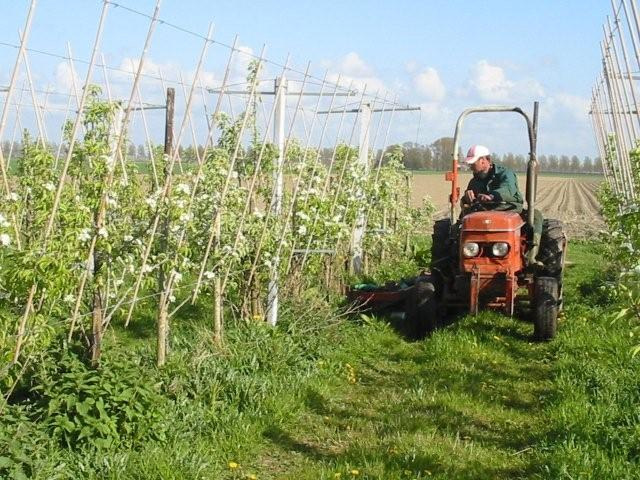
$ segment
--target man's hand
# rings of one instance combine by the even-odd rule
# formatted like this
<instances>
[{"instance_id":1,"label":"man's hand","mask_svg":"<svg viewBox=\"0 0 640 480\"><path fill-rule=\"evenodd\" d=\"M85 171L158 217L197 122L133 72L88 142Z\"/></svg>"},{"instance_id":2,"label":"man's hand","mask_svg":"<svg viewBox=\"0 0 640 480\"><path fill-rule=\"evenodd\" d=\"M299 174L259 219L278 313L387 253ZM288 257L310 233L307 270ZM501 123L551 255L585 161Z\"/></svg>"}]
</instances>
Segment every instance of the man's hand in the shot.
<instances>
[{"instance_id":1,"label":"man's hand","mask_svg":"<svg viewBox=\"0 0 640 480\"><path fill-rule=\"evenodd\" d=\"M474 194L473 190L467 190L465 193L465 197L467 201L467 203L471 204L476 199L475 192Z\"/></svg>"},{"instance_id":2,"label":"man's hand","mask_svg":"<svg viewBox=\"0 0 640 480\"><path fill-rule=\"evenodd\" d=\"M479 194L478 197L477 197L480 202L490 202L494 200L494 196L490 194Z\"/></svg>"}]
</instances>

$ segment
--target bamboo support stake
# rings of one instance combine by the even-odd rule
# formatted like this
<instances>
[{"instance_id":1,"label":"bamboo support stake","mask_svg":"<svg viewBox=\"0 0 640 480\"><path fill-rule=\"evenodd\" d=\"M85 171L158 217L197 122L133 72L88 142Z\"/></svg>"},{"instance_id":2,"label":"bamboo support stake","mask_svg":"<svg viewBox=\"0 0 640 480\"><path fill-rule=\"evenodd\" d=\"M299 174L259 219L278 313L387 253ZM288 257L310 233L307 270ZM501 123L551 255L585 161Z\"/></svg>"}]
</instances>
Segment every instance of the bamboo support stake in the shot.
<instances>
[{"instance_id":1,"label":"bamboo support stake","mask_svg":"<svg viewBox=\"0 0 640 480\"><path fill-rule=\"evenodd\" d=\"M18 105L16 105L16 120L15 120L11 138L11 143L7 157L7 161L6 165L7 171L10 171L13 152L16 141L16 136L18 127L22 133L22 124L20 116L21 111L20 106L22 102L22 98L24 93L24 81L22 90L21 88L20 96L18 101Z\"/></svg>"},{"instance_id":2,"label":"bamboo support stake","mask_svg":"<svg viewBox=\"0 0 640 480\"><path fill-rule=\"evenodd\" d=\"M318 166L321 162L321 150L327 128L330 114L327 114L323 123L317 144L312 170L311 177L314 177ZM285 275L291 271L296 243L294 238L292 243L285 270ZM320 103L326 84L327 73L326 71L321 84L321 91L315 107L314 112L318 111ZM303 159L304 162L310 146L311 135L317 114L318 113L314 113L307 141L307 145ZM328 111L332 111L336 96L339 84L339 78L337 83L334 85L334 89L332 94ZM285 225L293 218L294 214L293 210L295 207L295 199L294 197L289 211ZM315 221L309 233L309 239L312 239L312 233L316 225ZM304 201L303 210L308 206L308 196ZM280 250L283 245L282 239L278 247ZM296 189L296 197L297 195L297 187ZM284 239L284 232L282 237Z\"/></svg>"},{"instance_id":3,"label":"bamboo support stake","mask_svg":"<svg viewBox=\"0 0 640 480\"><path fill-rule=\"evenodd\" d=\"M615 38L612 31L609 17L607 17L607 24L605 27L605 31L608 36L610 46L610 50L612 54L611 59L611 64L613 68L614 80L621 96L621 103L623 103L623 108L621 114L625 120L630 141L629 148L633 147L632 139L637 138L637 132L635 123L630 112L631 104L627 87L627 82L624 81L616 45Z\"/></svg>"},{"instance_id":4,"label":"bamboo support stake","mask_svg":"<svg viewBox=\"0 0 640 480\"><path fill-rule=\"evenodd\" d=\"M268 142L268 138L276 113L278 102L285 97L287 91L283 91L284 87L280 86L276 91L274 102L269 114L265 130L261 144L261 148L254 168L254 172L251 179L242 212L239 219L239 224L234 237L234 241L232 247L232 251L236 250L238 246L246 218L247 214L250 213L253 196L260 174L263 158ZM230 271L232 262L228 262L222 283L222 288L225 288ZM282 76L287 69L288 58L283 69Z\"/></svg>"},{"instance_id":5,"label":"bamboo support stake","mask_svg":"<svg viewBox=\"0 0 640 480\"><path fill-rule=\"evenodd\" d=\"M193 146L198 164L199 165L204 161L200 153L198 146L196 133L191 111L188 114L188 121L192 138ZM182 72L180 72L179 75L183 96L186 102L188 98L183 78Z\"/></svg>"},{"instance_id":6,"label":"bamboo support stake","mask_svg":"<svg viewBox=\"0 0 640 480\"><path fill-rule=\"evenodd\" d=\"M183 117L178 135L175 141L176 146L180 144L186 125L188 114L191 110L196 81L200 73L209 46L211 42L211 37L213 25L210 25L208 34L203 46L196 69L193 81L185 109L185 114ZM142 266L136 280L133 296L133 300L129 309L125 323L125 328L129 324L136 302L137 297L146 265L160 221L160 215L156 214L152 225L150 237L147 243L143 256ZM171 155L168 160L169 165L167 171L168 176L165 180L164 186L159 200L160 205L164 205L165 201L169 198L172 182L173 172L176 160L179 155L178 148L174 148ZM169 300L173 274L169 277L169 286L165 288L166 293L164 297L165 301Z\"/></svg>"},{"instance_id":7,"label":"bamboo support stake","mask_svg":"<svg viewBox=\"0 0 640 480\"><path fill-rule=\"evenodd\" d=\"M613 106L609 100L608 107L609 115L606 114L607 110L605 106L607 103L606 99L607 93L604 88L606 84L603 78L600 84L604 87L596 92L596 100L598 103L598 111L603 112L600 116L606 134L605 143L605 155L603 158L603 162L607 161L609 149L609 136L608 132L615 132L615 129L612 110ZM616 158L611 160L612 164L613 176L615 181L617 194L624 197L626 194L621 176L619 154L616 150ZM605 128L604 122L608 123L608 128Z\"/></svg>"},{"instance_id":8,"label":"bamboo support stake","mask_svg":"<svg viewBox=\"0 0 640 480\"><path fill-rule=\"evenodd\" d=\"M606 149L607 135L601 112L598 104L597 89L593 87L592 94L592 118L594 127L598 140L598 144L601 160L602 158L602 167L608 182L615 195L618 196L619 194L617 183L613 173L610 169L607 161L606 160Z\"/></svg>"},{"instance_id":9,"label":"bamboo support stake","mask_svg":"<svg viewBox=\"0 0 640 480\"><path fill-rule=\"evenodd\" d=\"M115 150L117 155L122 154L120 150L124 139L124 130L128 124L137 87L140 78L151 41L158 19L159 9L161 0L157 0L153 15L150 22L145 41L141 57L138 64L138 68L135 76L127 105L122 122L122 128L119 133ZM115 168L111 168L107 174L100 200L98 208L98 213L95 224L95 231L90 244L87 259L88 263L93 256L96 248L98 232L104 227L107 211L107 204L106 200L114 177ZM75 308L72 317L70 336L73 332L73 327L77 318L81 300L88 275L85 270L81 278ZM83 102L86 95L88 82L85 82L85 87L83 90Z\"/></svg>"},{"instance_id":10,"label":"bamboo support stake","mask_svg":"<svg viewBox=\"0 0 640 480\"><path fill-rule=\"evenodd\" d=\"M4 104L0 118L0 139L3 138L5 128L8 117L11 101L15 88L19 72L21 60L24 56L28 39L30 34L32 21L36 6L36 0L31 0L25 24L24 33L20 38L20 48L12 72ZM8 181L7 172L5 168L5 160L1 147L0 149L0 171L2 178L4 194L8 196L12 193ZM19 249L21 248L18 225L14 214L12 220L16 238L16 243Z\"/></svg>"},{"instance_id":11,"label":"bamboo support stake","mask_svg":"<svg viewBox=\"0 0 640 480\"><path fill-rule=\"evenodd\" d=\"M226 89L231 69L232 60L235 52L238 40L237 35L231 49L222 83L221 89L212 118L215 118L220 110L225 89ZM192 205L194 204L199 182L203 174L203 168L205 163L203 160L199 165L191 195L188 208L188 212L191 212ZM205 154L210 145L213 140L213 134L215 127L215 122L212 121L207 124L209 128L204 146ZM202 263L199 279L196 283L196 292L202 281L202 275L206 267L206 263L204 260ZM214 234L218 236L220 235L219 228L214 225ZM182 230L179 245L182 245L183 236L185 232ZM195 292L192 298L192 302L195 302Z\"/></svg>"},{"instance_id":12,"label":"bamboo support stake","mask_svg":"<svg viewBox=\"0 0 640 480\"><path fill-rule=\"evenodd\" d=\"M141 92L140 86L138 84L136 94L140 105L142 121L143 125L149 158L151 164L152 170L153 181L154 191L160 187L159 183L156 163L155 159L153 143L151 139L145 110L143 104L143 98ZM105 80L106 78L106 69L105 72ZM104 66L104 59L103 64Z\"/></svg>"},{"instance_id":13,"label":"bamboo support stake","mask_svg":"<svg viewBox=\"0 0 640 480\"><path fill-rule=\"evenodd\" d=\"M610 108L612 121L616 133L615 138L617 146L616 149L623 179L622 185L625 198L625 203L632 197L629 189L629 177L626 166L626 148L627 142L623 124L620 122L620 118L616 112L620 112L622 107L618 102L617 92L609 57L606 51L604 44L601 43L602 54L603 56L604 74L606 82L611 109Z\"/></svg>"},{"instance_id":14,"label":"bamboo support stake","mask_svg":"<svg viewBox=\"0 0 640 480\"><path fill-rule=\"evenodd\" d=\"M77 116L72 129L69 149L63 166L46 229L42 238L43 250L46 250L49 238L52 232L63 189L75 142L75 136L81 121L83 109L87 94L87 89L85 89L82 94ZM24 312L19 325L13 359L13 363L17 363L20 355L27 320L32 309L33 305L33 300L38 286L34 283L31 287L28 296ZM104 0L102 10L99 22L91 58L88 68L85 84L90 84L91 76L102 34L109 3ZM23 38L28 38L28 29L26 29ZM4 160L0 158L0 164L4 165ZM77 306L80 300L81 299L77 299Z\"/></svg>"},{"instance_id":15,"label":"bamboo support stake","mask_svg":"<svg viewBox=\"0 0 640 480\"><path fill-rule=\"evenodd\" d=\"M255 277L259 260L261 255L269 225L270 219L280 214L280 206L283 192L281 187L284 164L289 149L295 123L301 104L302 97L304 96L310 64L308 64L300 94L291 121L286 139L284 135L284 112L281 112L280 131L277 136L280 141L278 145L281 157L274 175L274 191L272 195L271 202L264 219L265 226L261 233L254 256L248 279L250 285ZM272 264L267 303L270 324L274 326L277 321L278 303L279 263L280 265L279 251L271 260ZM293 194L295 197L303 170L301 169L296 178ZM247 301L247 294L243 298L243 308ZM309 137L307 137L307 150L309 142ZM290 202L295 204L295 198ZM284 104L280 108L284 111Z\"/></svg>"},{"instance_id":16,"label":"bamboo support stake","mask_svg":"<svg viewBox=\"0 0 640 480\"><path fill-rule=\"evenodd\" d=\"M614 65L614 61L611 54L612 48L605 41L605 62L607 62L609 83L611 87L610 92L610 98L613 107L612 111L614 120L617 120L619 127L619 135L617 138L619 152L626 195L626 202L632 201L634 194L629 155L629 150L632 144L631 139L632 135L629 123L629 117L624 112L625 107L620 88L618 76L618 72ZM606 36L606 28L603 28Z\"/></svg>"},{"instance_id":17,"label":"bamboo support stake","mask_svg":"<svg viewBox=\"0 0 640 480\"><path fill-rule=\"evenodd\" d=\"M236 164L241 144L241 139L246 127L248 116L244 114L238 134L238 138L229 162L228 172L220 196L219 205L215 207L212 213L213 220L212 225L217 223L217 217L221 216L224 203L231 182L231 178ZM212 226L202 262L196 286L194 289L193 302L197 297L209 256L214 242L215 232ZM256 75L251 85L249 98L253 98L256 93L258 75ZM264 60L264 53L267 46L263 46L258 62L258 72Z\"/></svg>"},{"instance_id":18,"label":"bamboo support stake","mask_svg":"<svg viewBox=\"0 0 640 480\"><path fill-rule=\"evenodd\" d=\"M633 80L628 56L621 25L618 15L615 15L614 21L619 33L619 40L623 59L626 70L626 78L633 103L635 114L630 113L630 115L634 115L636 122L640 121L638 98L634 81ZM612 1L613 6L613 0Z\"/></svg>"},{"instance_id":19,"label":"bamboo support stake","mask_svg":"<svg viewBox=\"0 0 640 480\"><path fill-rule=\"evenodd\" d=\"M326 201L334 166L340 140L340 136L346 115L347 107L346 101L341 112L335 140L332 151L332 153L327 170L326 178L321 191L320 196L321 203ZM305 246L303 257L300 263L300 271L304 271L304 267L306 263L313 238L310 235ZM314 231L320 216L320 212L315 212L314 219L312 225L312 231ZM350 83L348 91L351 91L353 84L353 79ZM341 77L338 77L336 85L340 85Z\"/></svg>"},{"instance_id":20,"label":"bamboo support stake","mask_svg":"<svg viewBox=\"0 0 640 480\"><path fill-rule=\"evenodd\" d=\"M31 0L25 24L24 34L19 36L20 40L20 45L18 54L12 72L5 101L0 118L0 139L3 138L11 103L12 98L19 73L21 59L25 56L27 42L30 34L32 21L36 6L36 0ZM5 196L11 199L11 189L8 180L8 173L2 149L0 147L0 172L2 176L2 184ZM18 222L15 212L11 212L10 216L14 232L16 245L20 251L22 247ZM16 347L19 351L21 335L19 335Z\"/></svg>"},{"instance_id":21,"label":"bamboo support stake","mask_svg":"<svg viewBox=\"0 0 640 480\"><path fill-rule=\"evenodd\" d=\"M203 176L205 162L204 157L198 164L198 169L190 197L187 209L187 214L190 215L195 201L200 181ZM204 146L204 150L203 155L205 155L213 139L213 132L215 128L215 122L211 121L207 118L208 131ZM236 38L229 57L222 84L222 93L227 86L231 63L237 42L237 36ZM214 242L217 252L219 245L221 232L220 231L221 226L219 222L214 224L213 229L215 237ZM186 229L181 229L174 261L178 260L178 253L183 243L186 233ZM222 294L221 287L219 282L214 281L214 296L217 295L221 303ZM223 96L221 94L218 99L214 112L213 117L217 115L220 109ZM184 301L169 314L170 318L178 311L180 307L188 302ZM222 304L220 303L218 310L213 316L220 315L220 323L222 320ZM204 261L201 266L201 273L205 271L202 268L207 268ZM197 78L199 88L202 89L200 77ZM201 279L196 284L196 289L200 287ZM195 302L195 296L191 296L191 303ZM170 283L169 288L173 288L173 283ZM172 276L171 282L174 281Z\"/></svg>"},{"instance_id":22,"label":"bamboo support stake","mask_svg":"<svg viewBox=\"0 0 640 480\"><path fill-rule=\"evenodd\" d=\"M48 142L48 141L42 116L41 108L39 104L35 90L27 53L25 48L23 52L23 60L27 77L27 79L36 121L36 125L38 130L38 142L44 149ZM23 36L20 34L21 40Z\"/></svg>"}]
</instances>

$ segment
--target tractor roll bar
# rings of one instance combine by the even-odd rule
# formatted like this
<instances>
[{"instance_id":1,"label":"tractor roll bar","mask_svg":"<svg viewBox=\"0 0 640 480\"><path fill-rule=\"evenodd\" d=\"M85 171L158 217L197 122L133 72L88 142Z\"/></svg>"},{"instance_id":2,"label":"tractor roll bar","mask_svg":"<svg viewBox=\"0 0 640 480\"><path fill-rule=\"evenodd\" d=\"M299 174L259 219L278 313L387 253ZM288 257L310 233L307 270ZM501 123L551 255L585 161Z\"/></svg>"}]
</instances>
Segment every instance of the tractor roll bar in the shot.
<instances>
[{"instance_id":1,"label":"tractor roll bar","mask_svg":"<svg viewBox=\"0 0 640 480\"><path fill-rule=\"evenodd\" d=\"M459 142L460 134L465 118L472 113L501 112L513 112L518 113L523 116L526 121L530 147L529 158L527 165L526 194L527 208L527 224L533 229L534 208L537 186L537 158L536 154L537 140L538 112L538 101L534 102L533 123L525 112L519 107L503 106L499 105L474 107L464 110L457 120L454 138L453 148L452 171L447 176L447 180L452 181L452 191L450 197L450 216L452 224L456 221L455 209L459 201L460 193L458 182Z\"/></svg>"}]
</instances>

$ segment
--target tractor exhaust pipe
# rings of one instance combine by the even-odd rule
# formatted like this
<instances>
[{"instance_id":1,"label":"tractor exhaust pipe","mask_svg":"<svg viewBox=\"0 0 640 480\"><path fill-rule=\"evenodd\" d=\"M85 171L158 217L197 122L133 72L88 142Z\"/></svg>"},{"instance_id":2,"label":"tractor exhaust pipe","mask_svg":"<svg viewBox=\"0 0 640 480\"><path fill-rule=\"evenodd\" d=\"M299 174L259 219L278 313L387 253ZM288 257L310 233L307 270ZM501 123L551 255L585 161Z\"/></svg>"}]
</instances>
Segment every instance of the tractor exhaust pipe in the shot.
<instances>
[{"instance_id":1,"label":"tractor exhaust pipe","mask_svg":"<svg viewBox=\"0 0 640 480\"><path fill-rule=\"evenodd\" d=\"M534 104L533 119L529 136L530 144L530 154L527 166L526 191L527 213L527 223L531 229L533 229L534 223L534 214L537 186L537 168L538 166L536 150L537 146L537 138L538 116L539 103L535 100Z\"/></svg>"}]
</instances>

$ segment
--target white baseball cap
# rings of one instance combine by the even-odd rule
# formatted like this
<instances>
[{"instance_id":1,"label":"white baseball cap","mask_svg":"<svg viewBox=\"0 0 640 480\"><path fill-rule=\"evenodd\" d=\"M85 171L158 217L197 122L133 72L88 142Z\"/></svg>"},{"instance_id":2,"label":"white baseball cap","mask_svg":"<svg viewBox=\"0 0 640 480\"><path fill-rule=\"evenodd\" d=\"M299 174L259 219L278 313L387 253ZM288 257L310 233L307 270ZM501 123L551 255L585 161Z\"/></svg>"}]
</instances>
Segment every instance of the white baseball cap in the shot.
<instances>
[{"instance_id":1,"label":"white baseball cap","mask_svg":"<svg viewBox=\"0 0 640 480\"><path fill-rule=\"evenodd\" d=\"M488 148L482 145L473 145L469 150L465 159L466 164L472 164L476 162L479 158L490 155L490 152Z\"/></svg>"}]
</instances>

